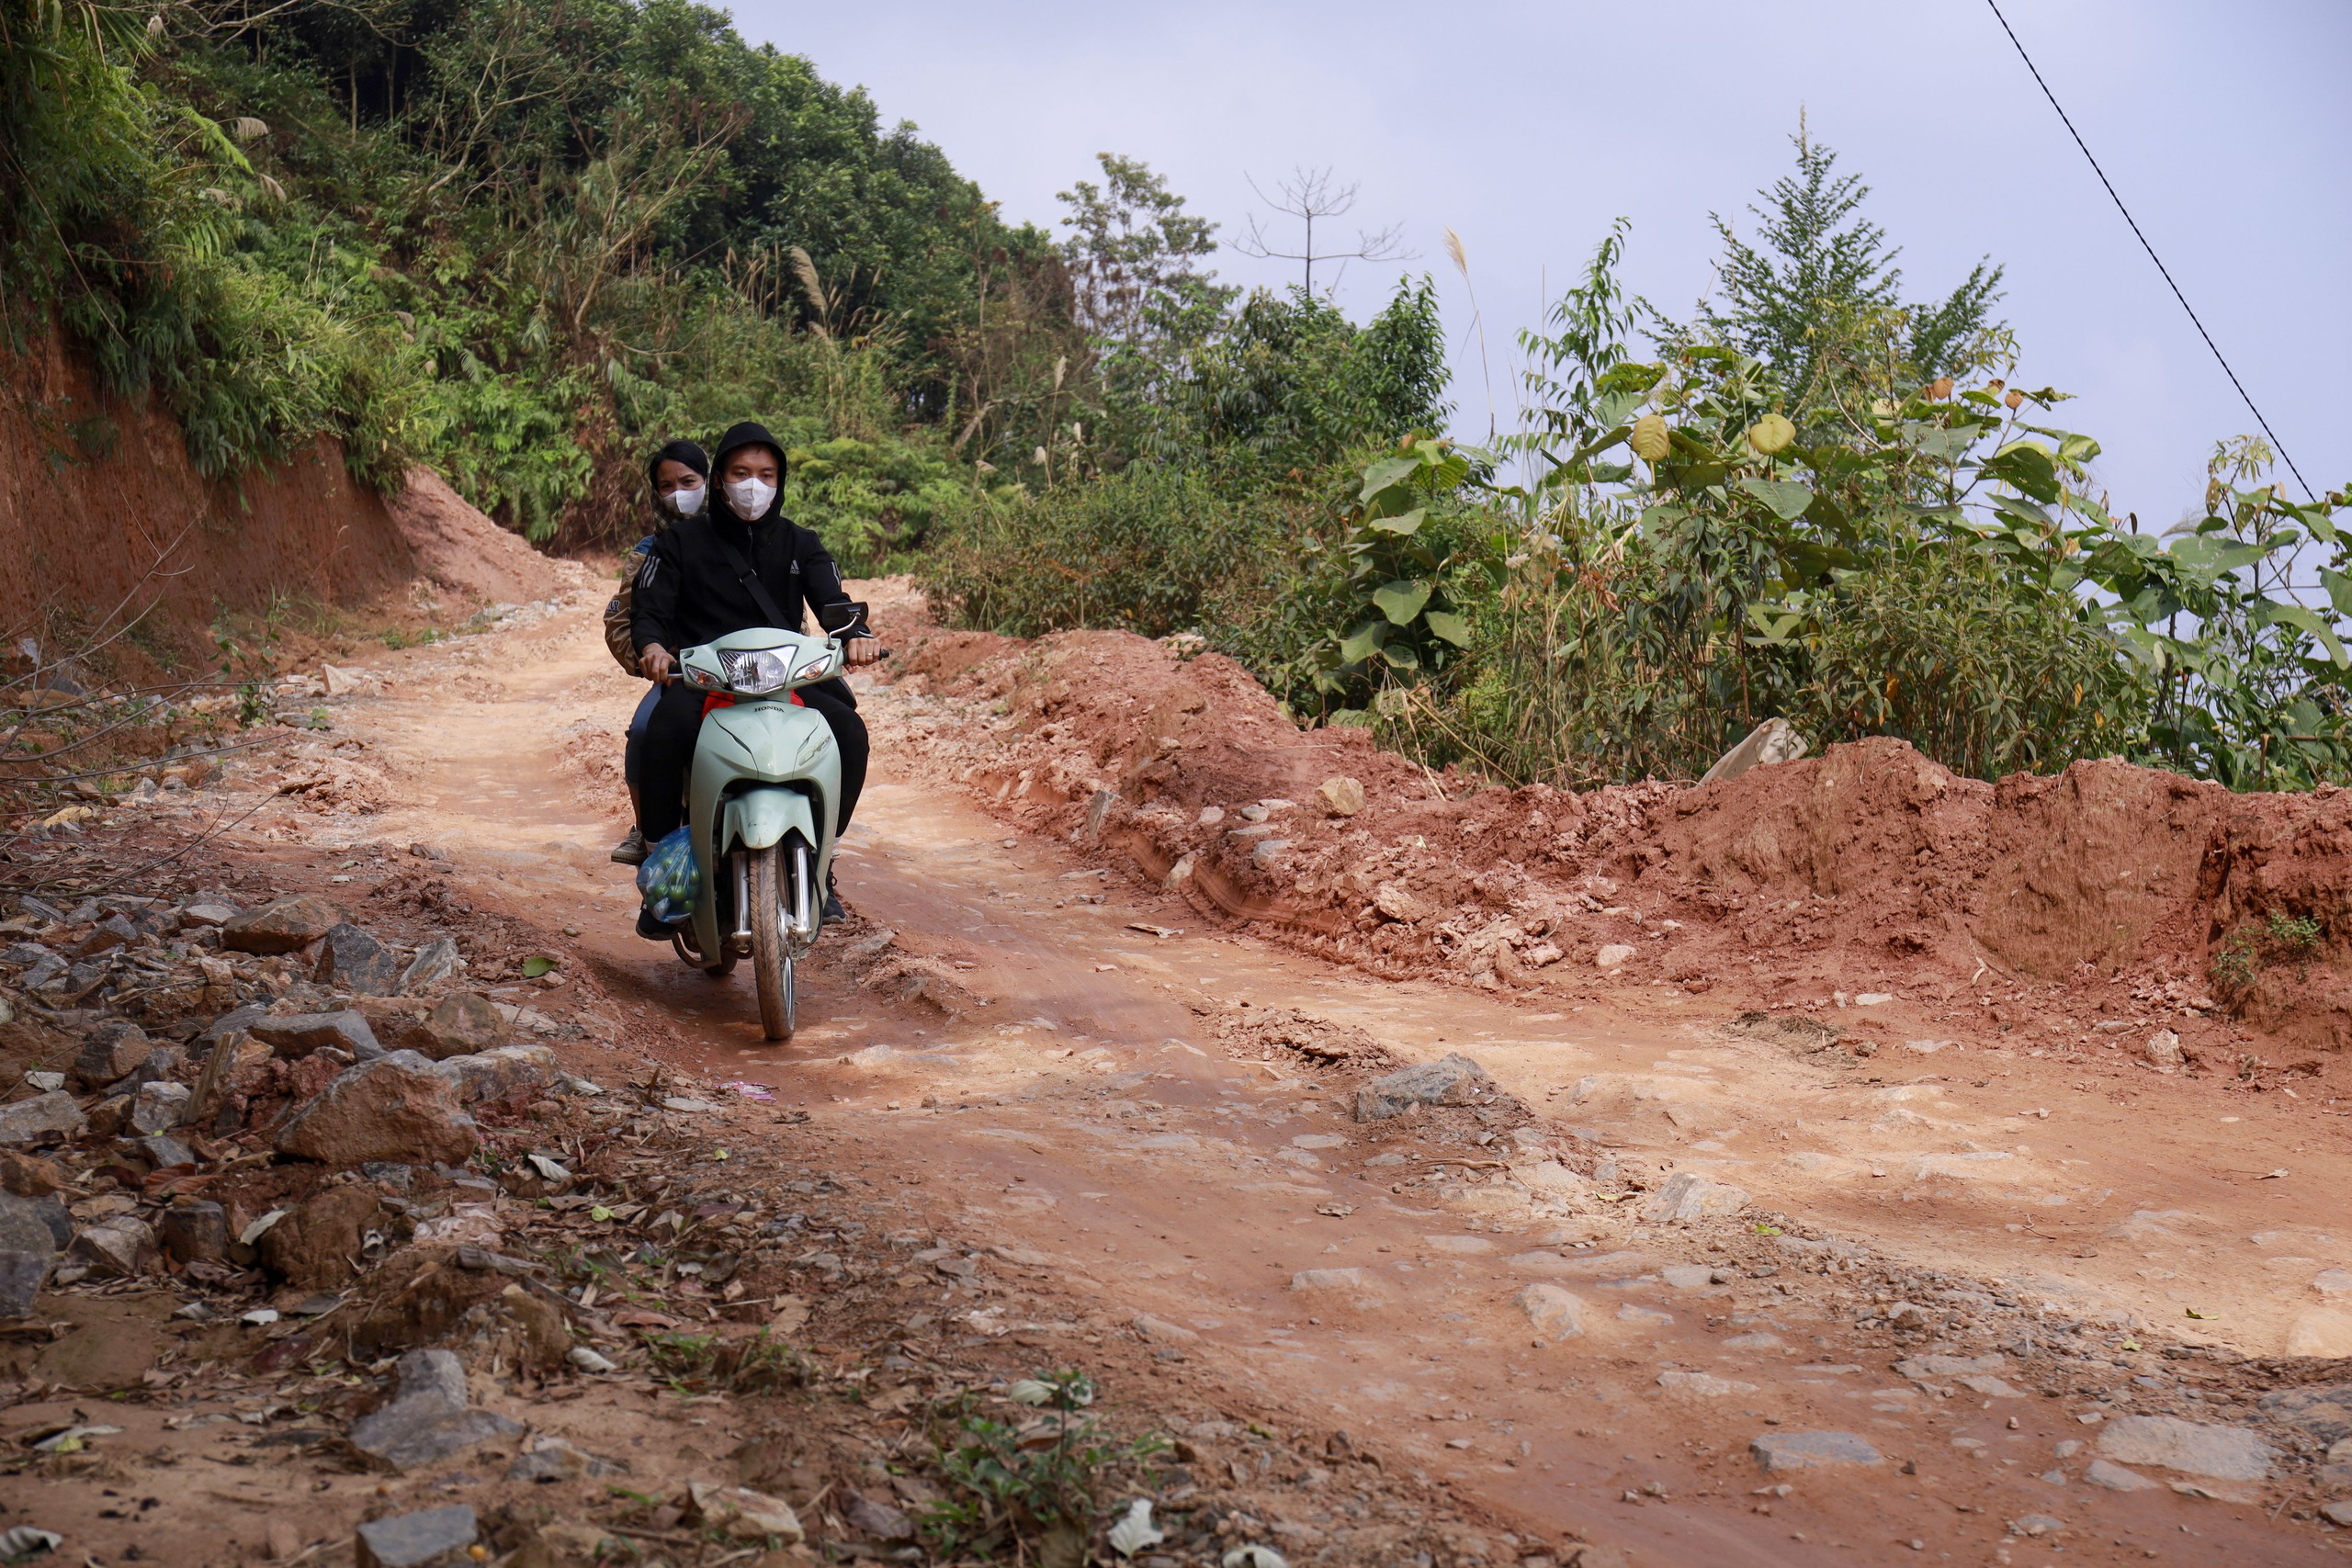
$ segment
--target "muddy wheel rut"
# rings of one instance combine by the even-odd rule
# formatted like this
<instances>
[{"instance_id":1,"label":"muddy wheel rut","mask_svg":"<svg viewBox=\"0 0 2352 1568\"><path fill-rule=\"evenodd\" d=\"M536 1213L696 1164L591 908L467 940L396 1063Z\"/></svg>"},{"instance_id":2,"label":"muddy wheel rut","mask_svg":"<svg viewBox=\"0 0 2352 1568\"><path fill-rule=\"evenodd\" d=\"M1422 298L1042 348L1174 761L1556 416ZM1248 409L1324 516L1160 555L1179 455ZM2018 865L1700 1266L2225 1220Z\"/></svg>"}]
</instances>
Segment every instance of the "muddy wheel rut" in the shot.
<instances>
[{"instance_id":1,"label":"muddy wheel rut","mask_svg":"<svg viewBox=\"0 0 2352 1568\"><path fill-rule=\"evenodd\" d=\"M1141 1388L1218 1387L1371 1447L1547 1537L1573 1529L1652 1562L2032 1560L2300 1562L2334 1555L2295 1432L2265 1426L2279 1454L2267 1482L2137 1463L2148 1489L2123 1494L2086 1480L2134 1412L2249 1427L2263 1389L2319 1379L2324 1367L2258 1361L2320 1298L2311 1281L2352 1255L2336 1238L2352 1174L2324 1077L2290 1104L2105 1066L2032 1059L1932 1019L1880 1015L1937 1046L1832 1066L1724 1027L1744 1006L1735 981L1702 997L1656 985L1568 1007L1426 981L1386 982L1212 923L1102 852L1012 829L900 739L956 722L953 703L874 684L861 697L877 739L876 778L842 859L842 887L865 925L828 936L804 974L800 1034L786 1047L761 1043L748 975L713 983L630 933L630 880L604 856L621 822L607 752L632 698L579 604L535 628L413 660L414 677L344 712L383 760L401 798L356 831L447 847L456 879L501 910L573 941L627 1018L671 1021L683 1068L760 1085L853 1136L871 1161L950 1198L965 1236L1097 1301L1149 1350ZM1452 1108L1368 1124L1351 1114L1365 1069L1250 1049L1246 1023L1279 1008L1363 1030L1403 1063L1469 1055L1528 1115ZM950 1006L864 987L847 952L886 929ZM1651 1197L1677 1174L1740 1189L1744 1211L1685 1224L1650 1223ZM1855 1436L1876 1462L1765 1470L1756 1445L1826 1431Z\"/></svg>"}]
</instances>

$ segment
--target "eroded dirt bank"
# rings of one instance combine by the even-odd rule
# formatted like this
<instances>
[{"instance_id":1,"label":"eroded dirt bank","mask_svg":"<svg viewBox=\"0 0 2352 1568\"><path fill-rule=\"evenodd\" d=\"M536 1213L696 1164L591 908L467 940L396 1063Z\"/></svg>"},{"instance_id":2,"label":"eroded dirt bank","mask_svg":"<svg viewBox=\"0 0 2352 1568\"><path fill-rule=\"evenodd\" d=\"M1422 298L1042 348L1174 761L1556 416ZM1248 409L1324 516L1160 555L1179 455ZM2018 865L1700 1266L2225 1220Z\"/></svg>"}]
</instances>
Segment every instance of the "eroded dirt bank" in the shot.
<instances>
[{"instance_id":1,"label":"eroded dirt bank","mask_svg":"<svg viewBox=\"0 0 2352 1568\"><path fill-rule=\"evenodd\" d=\"M2335 797L2246 803L2101 766L2013 791L1956 782L1895 748L1854 748L1704 791L1461 792L1350 736L1300 736L1228 665L1119 637L1017 647L936 633L863 697L882 761L843 878L863 924L827 939L791 1045L762 1044L742 980L712 984L628 933L628 876L602 857L620 821L616 734L636 693L603 656L586 594L500 633L387 659L379 689L331 703L335 728L219 787L250 817L173 898L317 893L397 944L455 932L475 987L599 1097L542 1082L507 1109L475 1107L487 1156L378 1196L492 1227L463 1245L539 1270L447 1267L473 1401L519 1429L410 1471L357 1468L350 1429L398 1386L378 1339L216 1323L204 1361L158 1331L190 1296L293 1312L322 1291L234 1257L219 1282L151 1269L51 1289L19 1348L17 1437L121 1425L18 1466L0 1524L46 1521L101 1562L156 1551L149 1495L254 1557L255 1505L289 1522L285 1552L335 1562L361 1517L474 1506L489 1550L534 1561L728 1561L726 1504L697 1516L688 1482L751 1486L797 1509L814 1556L905 1555L899 1521L941 1494L941 1412L967 1394L998 1412L1012 1376L1080 1367L1123 1435L1158 1429L1181 1445L1102 1500L1157 1499L1159 1568L1263 1543L1295 1562L1743 1562L2323 1560L2337 1540L2321 1507L2352 1491L2327 1450L2352 1433L2335 1215L2348 1189L2333 1055L2290 1047L2208 987L2211 951L2255 913L2323 911ZM223 1135L191 1172L254 1217L320 1181L312 1166ZM336 1286L358 1324L399 1319L431 1239L408 1232ZM682 1328L738 1347L765 1327L803 1359L786 1388L673 1359ZM1452 1103L1365 1121L1390 1074L1458 1054L1477 1064ZM170 1201L122 1160L73 1178L79 1224ZM2319 944L2249 952L2246 987L2326 985L2335 926ZM535 1483L515 1457L550 1435L632 1469ZM288 965L230 975L285 1011L348 1000ZM78 1021L28 998L33 1037L54 1055ZM919 608L876 584L894 641ZM95 1371L92 1346L151 1347ZM2185 1053L2172 1073L2149 1057L2165 1032Z\"/></svg>"}]
</instances>

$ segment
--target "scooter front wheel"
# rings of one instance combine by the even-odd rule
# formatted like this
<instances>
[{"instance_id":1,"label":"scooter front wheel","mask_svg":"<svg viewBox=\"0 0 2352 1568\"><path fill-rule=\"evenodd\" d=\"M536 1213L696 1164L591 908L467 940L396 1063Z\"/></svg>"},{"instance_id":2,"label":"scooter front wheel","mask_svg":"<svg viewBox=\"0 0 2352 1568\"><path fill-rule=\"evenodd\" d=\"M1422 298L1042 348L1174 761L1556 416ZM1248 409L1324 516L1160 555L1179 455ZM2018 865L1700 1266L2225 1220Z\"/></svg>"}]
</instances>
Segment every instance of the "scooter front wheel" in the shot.
<instances>
[{"instance_id":1,"label":"scooter front wheel","mask_svg":"<svg viewBox=\"0 0 2352 1568\"><path fill-rule=\"evenodd\" d=\"M794 1032L796 1016L795 962L786 936L784 911L786 885L783 846L775 845L749 852L752 954L763 1032L770 1041L788 1041Z\"/></svg>"}]
</instances>

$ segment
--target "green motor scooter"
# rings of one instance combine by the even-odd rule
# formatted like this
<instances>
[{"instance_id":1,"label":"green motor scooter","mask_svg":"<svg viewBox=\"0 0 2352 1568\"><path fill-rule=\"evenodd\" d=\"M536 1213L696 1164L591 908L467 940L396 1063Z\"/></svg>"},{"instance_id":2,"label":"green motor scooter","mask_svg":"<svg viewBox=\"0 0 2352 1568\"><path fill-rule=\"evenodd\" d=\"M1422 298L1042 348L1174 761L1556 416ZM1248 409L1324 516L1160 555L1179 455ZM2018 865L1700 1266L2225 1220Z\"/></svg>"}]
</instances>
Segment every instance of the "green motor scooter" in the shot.
<instances>
[{"instance_id":1,"label":"green motor scooter","mask_svg":"<svg viewBox=\"0 0 2352 1568\"><path fill-rule=\"evenodd\" d=\"M678 678L708 696L687 784L686 816L699 878L692 914L673 931L673 945L681 960L718 978L729 975L740 958L752 959L763 1032L769 1040L789 1040L796 1020L795 967L818 938L837 828L841 759L830 728L819 713L792 700L793 691L836 676L846 660L842 639L762 626L745 629L682 651ZM842 633L863 623L864 604L827 606L820 621Z\"/></svg>"}]
</instances>

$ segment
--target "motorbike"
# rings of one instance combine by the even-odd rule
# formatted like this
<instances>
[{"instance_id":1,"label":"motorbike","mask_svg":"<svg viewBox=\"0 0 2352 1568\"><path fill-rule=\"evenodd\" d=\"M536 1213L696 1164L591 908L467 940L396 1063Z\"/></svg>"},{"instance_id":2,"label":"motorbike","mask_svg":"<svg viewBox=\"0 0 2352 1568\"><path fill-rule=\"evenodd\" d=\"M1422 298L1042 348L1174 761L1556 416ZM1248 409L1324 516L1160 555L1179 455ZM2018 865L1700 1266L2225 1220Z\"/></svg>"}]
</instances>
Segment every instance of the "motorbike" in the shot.
<instances>
[{"instance_id":1,"label":"motorbike","mask_svg":"<svg viewBox=\"0 0 2352 1568\"><path fill-rule=\"evenodd\" d=\"M837 827L841 757L824 717L794 698L796 689L832 678L844 667L846 636L864 633L865 604L853 603L820 611L822 638L774 627L748 628L684 650L677 660L678 679L706 694L704 715L687 783L686 818L698 879L691 914L673 928L673 948L682 961L718 979L730 975L741 958L752 961L763 1033L769 1041L788 1041L796 1024L795 969L819 937Z\"/></svg>"}]
</instances>

